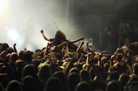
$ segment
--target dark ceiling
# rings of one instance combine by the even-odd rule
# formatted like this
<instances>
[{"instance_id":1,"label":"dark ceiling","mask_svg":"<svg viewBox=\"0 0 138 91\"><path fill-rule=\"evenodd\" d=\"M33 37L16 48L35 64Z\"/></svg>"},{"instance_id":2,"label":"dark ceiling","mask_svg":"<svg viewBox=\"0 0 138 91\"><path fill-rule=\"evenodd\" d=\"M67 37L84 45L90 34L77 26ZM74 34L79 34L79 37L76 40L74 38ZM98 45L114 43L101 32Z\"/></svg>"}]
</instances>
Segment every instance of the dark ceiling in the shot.
<instances>
[{"instance_id":1,"label":"dark ceiling","mask_svg":"<svg viewBox=\"0 0 138 91\"><path fill-rule=\"evenodd\" d=\"M138 0L76 0L74 3L73 7L74 15L76 16L91 15L114 15L121 18L130 19L138 20Z\"/></svg>"}]
</instances>

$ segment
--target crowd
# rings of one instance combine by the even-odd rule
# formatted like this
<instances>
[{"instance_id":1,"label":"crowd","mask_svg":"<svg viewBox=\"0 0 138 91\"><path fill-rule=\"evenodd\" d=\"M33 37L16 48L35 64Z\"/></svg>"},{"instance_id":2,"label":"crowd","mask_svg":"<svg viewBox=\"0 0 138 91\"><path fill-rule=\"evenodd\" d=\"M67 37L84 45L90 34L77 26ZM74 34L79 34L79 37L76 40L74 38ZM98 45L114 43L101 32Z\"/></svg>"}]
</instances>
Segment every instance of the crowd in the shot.
<instances>
[{"instance_id":1,"label":"crowd","mask_svg":"<svg viewBox=\"0 0 138 91\"><path fill-rule=\"evenodd\" d=\"M111 55L108 54L107 51L103 51L99 52L92 47L88 41L86 44L87 48L83 48L84 42L81 42L79 46L74 45L73 43L77 42L84 39L84 37L80 37L79 39L71 41L66 39L65 34L60 30L56 32L55 38L51 39L46 37L43 30L40 30L41 33L45 40L49 42L46 47L32 51L25 48L18 52L16 49L16 43L11 47L6 43L1 43L0 50L0 91L137 91L138 87L138 42L130 43L130 39L126 39L123 47L117 48L115 52Z\"/></svg>"}]
</instances>

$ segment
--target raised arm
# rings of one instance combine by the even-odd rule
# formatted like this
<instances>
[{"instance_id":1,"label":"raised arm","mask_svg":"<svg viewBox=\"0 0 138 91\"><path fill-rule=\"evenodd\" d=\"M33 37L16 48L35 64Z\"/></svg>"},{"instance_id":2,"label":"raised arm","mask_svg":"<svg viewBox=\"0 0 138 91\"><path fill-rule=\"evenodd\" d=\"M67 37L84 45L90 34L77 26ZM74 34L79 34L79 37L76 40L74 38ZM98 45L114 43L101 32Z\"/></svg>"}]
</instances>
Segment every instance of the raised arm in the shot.
<instances>
[{"instance_id":1,"label":"raised arm","mask_svg":"<svg viewBox=\"0 0 138 91\"><path fill-rule=\"evenodd\" d=\"M87 57L88 57L86 61L88 61L88 63L91 67L92 66L94 73L99 79L103 79L103 78L100 71L98 69L95 65L93 61L96 59L91 58L91 55L93 54L89 53Z\"/></svg>"},{"instance_id":2,"label":"raised arm","mask_svg":"<svg viewBox=\"0 0 138 91\"><path fill-rule=\"evenodd\" d=\"M14 43L13 48L16 53L17 53L16 44L17 43Z\"/></svg>"},{"instance_id":3,"label":"raised arm","mask_svg":"<svg viewBox=\"0 0 138 91\"><path fill-rule=\"evenodd\" d=\"M79 56L80 53L80 49L81 50L84 43L85 42L81 42L76 51L76 52Z\"/></svg>"},{"instance_id":4,"label":"raised arm","mask_svg":"<svg viewBox=\"0 0 138 91\"><path fill-rule=\"evenodd\" d=\"M79 39L71 41L68 42L73 43L80 41L80 40L84 40L84 37L80 37Z\"/></svg>"},{"instance_id":5,"label":"raised arm","mask_svg":"<svg viewBox=\"0 0 138 91\"><path fill-rule=\"evenodd\" d=\"M43 29L40 31L42 35L45 40L50 41L50 38L47 38L44 33Z\"/></svg>"}]
</instances>

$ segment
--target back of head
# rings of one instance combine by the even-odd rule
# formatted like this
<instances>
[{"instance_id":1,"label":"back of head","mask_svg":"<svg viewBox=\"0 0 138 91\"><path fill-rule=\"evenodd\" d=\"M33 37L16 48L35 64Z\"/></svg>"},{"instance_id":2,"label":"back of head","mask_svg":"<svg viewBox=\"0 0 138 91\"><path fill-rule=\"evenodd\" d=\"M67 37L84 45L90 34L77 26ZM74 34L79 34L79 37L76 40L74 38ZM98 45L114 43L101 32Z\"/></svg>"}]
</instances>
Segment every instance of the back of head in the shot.
<instances>
[{"instance_id":1,"label":"back of head","mask_svg":"<svg viewBox=\"0 0 138 91\"><path fill-rule=\"evenodd\" d=\"M121 89L120 84L116 81L111 81L107 84L106 91L121 91Z\"/></svg>"},{"instance_id":2,"label":"back of head","mask_svg":"<svg viewBox=\"0 0 138 91\"><path fill-rule=\"evenodd\" d=\"M23 82L25 86L26 90L27 91L32 91L34 87L34 78L31 76L26 76L23 78Z\"/></svg>"},{"instance_id":3,"label":"back of head","mask_svg":"<svg viewBox=\"0 0 138 91\"><path fill-rule=\"evenodd\" d=\"M1 47L3 52L5 50L10 47L9 46L7 43L6 43L2 43Z\"/></svg>"},{"instance_id":4,"label":"back of head","mask_svg":"<svg viewBox=\"0 0 138 91\"><path fill-rule=\"evenodd\" d=\"M134 75L132 75L128 81L126 85L126 89L127 88L131 85L132 82L137 81L138 81L138 76Z\"/></svg>"},{"instance_id":5,"label":"back of head","mask_svg":"<svg viewBox=\"0 0 138 91\"><path fill-rule=\"evenodd\" d=\"M110 75L110 81L115 80L117 81L119 77L119 72L111 72Z\"/></svg>"},{"instance_id":6,"label":"back of head","mask_svg":"<svg viewBox=\"0 0 138 91\"><path fill-rule=\"evenodd\" d=\"M73 91L78 83L80 82L79 75L78 74L73 72L74 73L71 73L69 74L67 79L67 83L69 90L69 91Z\"/></svg>"},{"instance_id":7,"label":"back of head","mask_svg":"<svg viewBox=\"0 0 138 91\"><path fill-rule=\"evenodd\" d=\"M22 50L19 52L19 59L23 60L21 59L23 59L23 54L26 52Z\"/></svg>"},{"instance_id":8,"label":"back of head","mask_svg":"<svg viewBox=\"0 0 138 91\"><path fill-rule=\"evenodd\" d=\"M75 73L79 74L79 69L76 67L74 67L70 69L69 73L75 72Z\"/></svg>"},{"instance_id":9,"label":"back of head","mask_svg":"<svg viewBox=\"0 0 138 91\"><path fill-rule=\"evenodd\" d=\"M90 68L89 72L90 76L90 78L92 81L95 77L95 74L93 68Z\"/></svg>"},{"instance_id":10,"label":"back of head","mask_svg":"<svg viewBox=\"0 0 138 91\"><path fill-rule=\"evenodd\" d=\"M41 81L45 82L49 79L47 78L51 78L50 77L52 73L52 72L49 66L48 65L44 65L40 67L38 72L38 76Z\"/></svg>"},{"instance_id":11,"label":"back of head","mask_svg":"<svg viewBox=\"0 0 138 91\"><path fill-rule=\"evenodd\" d=\"M56 71L55 74L54 72L52 76L55 77L56 77L63 83L61 84L66 84L66 79L67 81L66 75L61 71Z\"/></svg>"},{"instance_id":12,"label":"back of head","mask_svg":"<svg viewBox=\"0 0 138 91\"><path fill-rule=\"evenodd\" d=\"M129 79L129 75L125 73L122 73L119 78L118 80L122 86L123 88L125 86Z\"/></svg>"},{"instance_id":13,"label":"back of head","mask_svg":"<svg viewBox=\"0 0 138 91\"><path fill-rule=\"evenodd\" d=\"M91 88L89 83L85 82L81 82L78 84L77 85L75 89L75 91L91 91Z\"/></svg>"},{"instance_id":14,"label":"back of head","mask_svg":"<svg viewBox=\"0 0 138 91\"><path fill-rule=\"evenodd\" d=\"M17 69L22 70L24 68L25 64L25 62L19 59L20 60L16 60L15 66L16 64Z\"/></svg>"},{"instance_id":15,"label":"back of head","mask_svg":"<svg viewBox=\"0 0 138 91\"><path fill-rule=\"evenodd\" d=\"M134 71L133 70L134 74L136 74L138 77L138 63L134 63L132 67Z\"/></svg>"},{"instance_id":16,"label":"back of head","mask_svg":"<svg viewBox=\"0 0 138 91\"><path fill-rule=\"evenodd\" d=\"M53 76L51 77L56 77L57 78L61 81L63 88L64 91L67 91L67 83L66 82L67 78L65 74L61 71L57 71L51 75Z\"/></svg>"},{"instance_id":17,"label":"back of head","mask_svg":"<svg viewBox=\"0 0 138 91\"><path fill-rule=\"evenodd\" d=\"M56 33L55 38L58 39L65 41L66 39L66 37L64 33L60 30L59 29Z\"/></svg>"},{"instance_id":18,"label":"back of head","mask_svg":"<svg viewBox=\"0 0 138 91\"><path fill-rule=\"evenodd\" d=\"M22 80L25 76L29 75L31 76L36 80L38 80L37 77L36 71L34 67L32 66L34 65L29 64L27 65L23 68L22 76Z\"/></svg>"},{"instance_id":19,"label":"back of head","mask_svg":"<svg viewBox=\"0 0 138 91\"><path fill-rule=\"evenodd\" d=\"M17 80L13 80L9 82L7 86L6 91L22 91L22 87L20 83L21 82L15 81Z\"/></svg>"},{"instance_id":20,"label":"back of head","mask_svg":"<svg viewBox=\"0 0 138 91\"><path fill-rule=\"evenodd\" d=\"M16 62L17 59L18 61L18 54L14 52L10 55L10 61Z\"/></svg>"},{"instance_id":21,"label":"back of head","mask_svg":"<svg viewBox=\"0 0 138 91\"><path fill-rule=\"evenodd\" d=\"M30 51L26 51L23 55L23 60L28 64L30 64L32 61L32 53Z\"/></svg>"},{"instance_id":22,"label":"back of head","mask_svg":"<svg viewBox=\"0 0 138 91\"><path fill-rule=\"evenodd\" d=\"M90 80L89 76L89 72L85 70L81 70L80 73L80 79L81 81L85 81L89 82Z\"/></svg>"},{"instance_id":23,"label":"back of head","mask_svg":"<svg viewBox=\"0 0 138 91\"><path fill-rule=\"evenodd\" d=\"M131 43L129 47L130 50L132 51L133 55L138 55L138 43Z\"/></svg>"},{"instance_id":24,"label":"back of head","mask_svg":"<svg viewBox=\"0 0 138 91\"><path fill-rule=\"evenodd\" d=\"M49 78L45 86L45 87L44 91L63 91L63 87L59 79L55 77L50 77L52 78Z\"/></svg>"},{"instance_id":25,"label":"back of head","mask_svg":"<svg viewBox=\"0 0 138 91\"><path fill-rule=\"evenodd\" d=\"M121 61L123 57L121 56L124 56L120 53L119 52L116 56L118 62L122 62Z\"/></svg>"},{"instance_id":26,"label":"back of head","mask_svg":"<svg viewBox=\"0 0 138 91\"><path fill-rule=\"evenodd\" d=\"M14 49L12 47L8 47L7 50L8 53L10 53L14 52Z\"/></svg>"}]
</instances>

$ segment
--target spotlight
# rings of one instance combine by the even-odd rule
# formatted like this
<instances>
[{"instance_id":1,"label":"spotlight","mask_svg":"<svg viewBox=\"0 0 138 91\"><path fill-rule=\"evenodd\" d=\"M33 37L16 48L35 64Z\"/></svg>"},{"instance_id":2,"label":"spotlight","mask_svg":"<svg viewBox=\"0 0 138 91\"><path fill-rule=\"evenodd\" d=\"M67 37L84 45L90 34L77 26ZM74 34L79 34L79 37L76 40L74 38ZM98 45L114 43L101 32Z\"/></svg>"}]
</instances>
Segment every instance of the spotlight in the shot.
<instances>
[{"instance_id":1,"label":"spotlight","mask_svg":"<svg viewBox=\"0 0 138 91\"><path fill-rule=\"evenodd\" d=\"M8 33L9 38L13 41L16 41L19 36L17 32L14 30L9 30Z\"/></svg>"}]
</instances>

